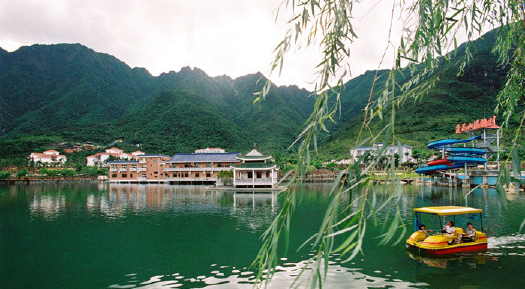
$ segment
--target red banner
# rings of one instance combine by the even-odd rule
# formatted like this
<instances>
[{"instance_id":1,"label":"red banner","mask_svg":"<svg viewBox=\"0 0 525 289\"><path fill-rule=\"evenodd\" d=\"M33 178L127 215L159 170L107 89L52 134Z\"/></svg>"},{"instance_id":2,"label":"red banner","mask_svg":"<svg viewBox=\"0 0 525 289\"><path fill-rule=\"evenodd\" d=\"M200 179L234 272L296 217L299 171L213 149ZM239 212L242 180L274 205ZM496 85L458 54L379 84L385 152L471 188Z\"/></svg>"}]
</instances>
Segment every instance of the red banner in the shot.
<instances>
[{"instance_id":1,"label":"red banner","mask_svg":"<svg viewBox=\"0 0 525 289\"><path fill-rule=\"evenodd\" d=\"M458 124L456 127L456 133L459 134L465 132L474 131L487 128L492 129L496 129L500 128L500 127L496 125L496 116L494 116L489 119L479 119L472 123L468 123Z\"/></svg>"}]
</instances>

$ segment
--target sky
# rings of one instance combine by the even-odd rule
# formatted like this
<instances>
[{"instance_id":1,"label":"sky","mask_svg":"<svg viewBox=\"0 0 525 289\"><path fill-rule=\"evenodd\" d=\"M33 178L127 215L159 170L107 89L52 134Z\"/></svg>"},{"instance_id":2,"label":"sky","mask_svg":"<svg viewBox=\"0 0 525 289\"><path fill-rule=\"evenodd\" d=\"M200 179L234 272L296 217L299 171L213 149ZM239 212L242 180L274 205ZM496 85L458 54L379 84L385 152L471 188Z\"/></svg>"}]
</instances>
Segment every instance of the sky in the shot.
<instances>
[{"instance_id":1,"label":"sky","mask_svg":"<svg viewBox=\"0 0 525 289\"><path fill-rule=\"evenodd\" d=\"M269 65L274 58L273 50L282 39L289 27L285 24L291 14L291 10L281 10L276 21L276 12L282 0L73 0L0 0L0 47L11 52L22 46L37 44L80 43L96 51L113 55L132 67L144 67L154 76L164 72L177 71L186 66L200 68L210 76L226 75L234 78L259 72L270 78L276 85L294 85L312 90L315 79L316 66L320 56L317 46L304 50L292 49L285 59L284 67L281 74L275 72L270 75ZM368 0L354 10L354 22L359 38L352 46L350 62L352 78L369 70L377 69L386 46L393 0ZM381 68L391 68L394 52L390 49ZM400 22L394 22L394 39L399 38Z\"/></svg>"}]
</instances>

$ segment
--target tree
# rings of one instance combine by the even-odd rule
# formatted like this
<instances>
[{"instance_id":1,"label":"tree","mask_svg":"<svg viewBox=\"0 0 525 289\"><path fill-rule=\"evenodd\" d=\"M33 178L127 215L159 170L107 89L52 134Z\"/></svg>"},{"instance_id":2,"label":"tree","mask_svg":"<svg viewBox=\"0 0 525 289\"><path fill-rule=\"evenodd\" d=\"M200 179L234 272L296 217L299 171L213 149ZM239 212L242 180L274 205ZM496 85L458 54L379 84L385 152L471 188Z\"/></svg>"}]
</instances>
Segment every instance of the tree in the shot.
<instances>
[{"instance_id":1,"label":"tree","mask_svg":"<svg viewBox=\"0 0 525 289\"><path fill-rule=\"evenodd\" d=\"M19 170L16 175L17 179L20 179L28 174L28 170L26 169L21 169L23 170Z\"/></svg>"},{"instance_id":2,"label":"tree","mask_svg":"<svg viewBox=\"0 0 525 289\"><path fill-rule=\"evenodd\" d=\"M509 67L506 83L498 96L498 104L495 113L502 113L505 126L513 115L518 115L520 124L511 149L514 177L518 177L520 171L518 147L525 118L525 11L523 1L467 0L432 0L428 1L395 1L392 10L392 16L401 14L405 28L395 52L397 57L383 86L379 92L372 87L356 145L368 134L372 141L382 138L385 147L396 144L395 127L395 109L408 100L418 100L438 85L442 64L451 59L448 52L452 47L457 48L458 31L463 28L468 39L458 65L458 75L462 74L472 57L470 41L479 36L488 29L498 27L496 43L492 50L499 55L500 65ZM275 50L275 59L270 67L272 71L280 71L284 64L285 56L293 46L304 47L320 45L322 57L317 67L318 71L314 93L316 100L313 112L293 145L298 144L298 164L294 178L285 194L285 201L279 214L263 236L263 243L254 263L259 269L257 280L261 281L266 271L266 280L271 279L279 259L278 248L280 239L284 236L289 236L291 220L296 205L297 181L303 179L311 159L311 150L317 151L317 140L321 131L327 131L325 121L332 121L340 109L340 90L343 86L343 79L349 72L350 44L358 39L352 21L352 8L361 2L349 0L336 1L316 0L293 1L285 0L281 7L292 7L293 14L289 22L291 27ZM344 193L368 186L369 172L382 163L383 150L380 150L365 167L353 166L341 172L336 180L337 183L345 176L350 187L334 185L332 191L333 200L328 208L319 231L308 242L315 253L309 261L313 269L308 282L313 286L320 285L327 268L321 273L322 264L327 263L330 255L338 252L346 262L362 251L363 238L368 218L372 215L367 212L379 209L392 210L385 215L393 216L389 230L383 235L382 244L401 238L395 238L400 228L402 237L406 229L396 205L401 195L394 184L399 181L394 174L395 160L391 157L388 176L392 182L391 195L382 205L374 206L367 200L375 198L375 190L366 189L349 207L340 208L338 201ZM377 117L381 119L387 111L390 116L389 123L380 132L370 132L369 125L371 120ZM257 101L264 99L271 87L269 80L258 95ZM409 80L402 84L396 82L400 77L409 75ZM390 32L386 41L390 47L392 36ZM509 174L504 167L503 174Z\"/></svg>"},{"instance_id":3,"label":"tree","mask_svg":"<svg viewBox=\"0 0 525 289\"><path fill-rule=\"evenodd\" d=\"M10 177L11 177L11 172L7 171L0 171L0 180L4 180Z\"/></svg>"}]
</instances>

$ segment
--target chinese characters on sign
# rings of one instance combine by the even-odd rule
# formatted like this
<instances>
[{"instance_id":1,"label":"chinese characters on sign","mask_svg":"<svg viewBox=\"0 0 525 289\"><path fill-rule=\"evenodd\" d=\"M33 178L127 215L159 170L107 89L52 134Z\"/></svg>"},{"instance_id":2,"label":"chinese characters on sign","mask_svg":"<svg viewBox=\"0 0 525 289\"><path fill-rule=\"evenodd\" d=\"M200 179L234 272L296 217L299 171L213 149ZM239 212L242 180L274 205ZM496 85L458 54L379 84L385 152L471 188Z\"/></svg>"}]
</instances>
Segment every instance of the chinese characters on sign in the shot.
<instances>
[{"instance_id":1,"label":"chinese characters on sign","mask_svg":"<svg viewBox=\"0 0 525 289\"><path fill-rule=\"evenodd\" d=\"M456 133L458 134L469 131L473 131L486 128L498 128L500 127L496 125L496 116L494 116L489 119L479 119L472 123L466 124L468 123L458 124L456 127Z\"/></svg>"}]
</instances>

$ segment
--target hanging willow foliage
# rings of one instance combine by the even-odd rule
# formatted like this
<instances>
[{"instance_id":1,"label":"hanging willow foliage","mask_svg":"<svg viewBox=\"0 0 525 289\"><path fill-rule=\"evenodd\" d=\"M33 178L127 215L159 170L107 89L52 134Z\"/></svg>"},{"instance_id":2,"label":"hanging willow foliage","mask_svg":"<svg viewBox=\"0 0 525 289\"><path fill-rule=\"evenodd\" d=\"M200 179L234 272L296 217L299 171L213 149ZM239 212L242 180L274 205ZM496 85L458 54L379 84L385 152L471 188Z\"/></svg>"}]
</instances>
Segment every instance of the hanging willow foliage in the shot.
<instances>
[{"instance_id":1,"label":"hanging willow foliage","mask_svg":"<svg viewBox=\"0 0 525 289\"><path fill-rule=\"evenodd\" d=\"M391 72L380 91L374 91L375 81L365 111L365 118L355 146L380 140L385 144L381 150L372 156L365 155L353 165L339 174L331 189L332 199L318 231L300 247L310 246L313 255L305 268L311 268L305 284L312 287L321 287L326 276L329 257L337 252L347 262L361 252L367 225L379 211L387 211L389 225L382 237L381 243L401 242L406 229L397 206L401 193L398 179L394 173L394 161L392 157L388 170L387 181L391 184L380 189L371 187L369 175L381 161L380 157L389 145L398 145L395 135L395 109L409 99L418 100L439 83L439 72L444 61L451 61L447 51L458 48L457 41L458 34L462 28L466 36L465 53L457 64L458 76L462 74L472 58L470 42L491 28L499 27L493 52L499 56L500 65L510 67L505 85L499 94L496 112L503 115L505 127L512 115L518 114L521 120L512 147L512 175L505 164L501 172L501 179L498 189L503 190L503 185L519 179L520 170L517 148L520 144L525 116L524 102L525 76L525 0L498 1L494 0L437 0L411 1L395 0L392 6L392 17L402 15L404 27ZM275 49L275 58L271 65L271 72L280 72L284 64L285 55L294 47L320 46L323 56L317 67L315 88L313 94L316 98L314 109L294 144L298 147L298 167L288 184L289 189L284 193L284 202L280 213L262 236L263 243L253 265L258 268L257 284L267 284L273 275L279 259L279 241L284 238L286 253L294 209L297 204L299 182L305 175L312 151L316 152L320 132L327 131L325 121L334 121L334 117L341 112L340 90L344 86L343 78L350 74L350 46L357 38L352 21L353 7L364 1L340 0L284 0L279 9L290 9L293 15L289 21L290 28ZM371 120L377 117L382 119L384 110L390 111L391 119L381 132L371 132L369 126ZM341 207L340 197L352 191L359 192L359 197L346 207ZM271 87L269 80L262 91L258 93L255 102L265 98ZM410 80L400 85L395 80L400 75L410 74ZM358 164L365 159L372 159L365 168L360 168ZM386 200L378 204L378 194L389 194ZM391 45L392 19L386 48ZM371 133L369 138L363 138L363 131ZM340 185L344 181L348 186Z\"/></svg>"}]
</instances>

